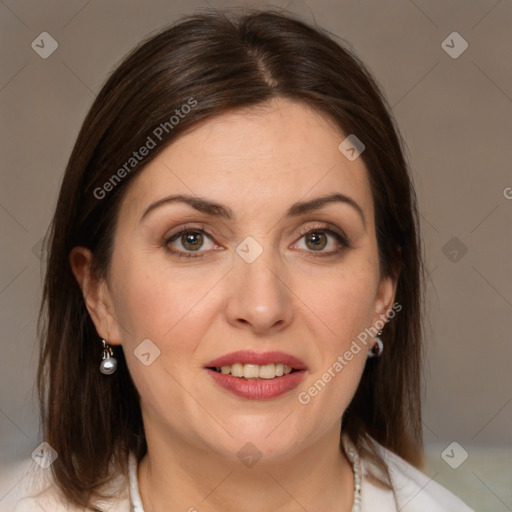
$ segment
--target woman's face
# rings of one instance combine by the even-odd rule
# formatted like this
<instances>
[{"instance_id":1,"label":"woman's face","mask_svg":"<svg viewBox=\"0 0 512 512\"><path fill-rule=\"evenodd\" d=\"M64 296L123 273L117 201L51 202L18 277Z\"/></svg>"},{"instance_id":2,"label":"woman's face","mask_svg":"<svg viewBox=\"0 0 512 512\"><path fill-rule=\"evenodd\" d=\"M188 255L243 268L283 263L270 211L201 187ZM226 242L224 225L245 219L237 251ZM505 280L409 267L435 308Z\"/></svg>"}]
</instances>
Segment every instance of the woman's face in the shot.
<instances>
[{"instance_id":1,"label":"woman's face","mask_svg":"<svg viewBox=\"0 0 512 512\"><path fill-rule=\"evenodd\" d=\"M171 144L134 179L121 203L108 281L102 283L104 305L110 315L96 322L99 334L113 344L122 344L131 375L140 394L146 431L180 444L232 458L249 441L269 460L300 451L329 433L339 432L341 417L356 390L367 358L368 344L343 363L342 371L332 371L360 333L371 326L393 305L395 282L380 276L372 199L366 168L361 158L351 161L337 148L344 137L327 119L301 103L279 99L262 108L224 114L201 124ZM303 371L272 379L247 380L207 368L212 361L237 351L280 352L301 360ZM232 363L284 363L286 356L271 354L268 358L251 360L249 355L233 356ZM248 367L244 370L273 374L271 368ZM320 379L324 383L316 393L304 395ZM338 193L341 200L314 202ZM184 196L187 200L169 200L174 196Z\"/></svg>"}]
</instances>

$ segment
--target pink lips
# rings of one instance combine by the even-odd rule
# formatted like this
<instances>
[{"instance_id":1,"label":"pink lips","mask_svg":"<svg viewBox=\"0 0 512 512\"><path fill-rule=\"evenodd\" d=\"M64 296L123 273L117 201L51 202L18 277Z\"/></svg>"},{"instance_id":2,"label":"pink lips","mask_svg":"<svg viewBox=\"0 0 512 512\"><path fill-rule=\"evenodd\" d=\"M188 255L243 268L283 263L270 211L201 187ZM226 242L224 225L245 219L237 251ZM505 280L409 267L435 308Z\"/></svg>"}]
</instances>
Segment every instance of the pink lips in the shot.
<instances>
[{"instance_id":1,"label":"pink lips","mask_svg":"<svg viewBox=\"0 0 512 512\"><path fill-rule=\"evenodd\" d=\"M239 397L255 400L262 400L275 398L297 387L305 377L307 368L301 360L289 354L281 352L273 352L259 353L251 351L237 351L211 361L204 366L206 370L216 384ZM264 365L269 364L286 364L295 370L286 375L272 379L266 379L250 380L216 372L215 369L224 366L230 366L235 363Z\"/></svg>"},{"instance_id":2,"label":"pink lips","mask_svg":"<svg viewBox=\"0 0 512 512\"><path fill-rule=\"evenodd\" d=\"M278 364L285 364L296 370L308 370L304 362L292 355L276 351L261 353L250 351L238 351L227 354L209 362L204 366L207 368L219 368L223 366L230 366L235 363L264 365L273 363Z\"/></svg>"}]
</instances>

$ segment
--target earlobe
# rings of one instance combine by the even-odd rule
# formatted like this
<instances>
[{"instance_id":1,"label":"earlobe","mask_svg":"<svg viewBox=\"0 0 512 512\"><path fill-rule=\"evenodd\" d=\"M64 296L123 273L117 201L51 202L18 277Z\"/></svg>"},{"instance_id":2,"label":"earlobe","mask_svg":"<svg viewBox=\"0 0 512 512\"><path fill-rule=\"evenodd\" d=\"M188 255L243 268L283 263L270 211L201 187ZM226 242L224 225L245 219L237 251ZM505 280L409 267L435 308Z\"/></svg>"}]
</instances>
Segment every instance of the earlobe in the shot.
<instances>
[{"instance_id":1,"label":"earlobe","mask_svg":"<svg viewBox=\"0 0 512 512\"><path fill-rule=\"evenodd\" d=\"M92 270L93 255L89 249L84 247L74 247L70 253L69 260L72 271L82 292L86 308L95 326L99 337L107 340L111 344L120 344L120 334L115 320L112 311L113 310L109 293L105 281L94 276Z\"/></svg>"}]
</instances>

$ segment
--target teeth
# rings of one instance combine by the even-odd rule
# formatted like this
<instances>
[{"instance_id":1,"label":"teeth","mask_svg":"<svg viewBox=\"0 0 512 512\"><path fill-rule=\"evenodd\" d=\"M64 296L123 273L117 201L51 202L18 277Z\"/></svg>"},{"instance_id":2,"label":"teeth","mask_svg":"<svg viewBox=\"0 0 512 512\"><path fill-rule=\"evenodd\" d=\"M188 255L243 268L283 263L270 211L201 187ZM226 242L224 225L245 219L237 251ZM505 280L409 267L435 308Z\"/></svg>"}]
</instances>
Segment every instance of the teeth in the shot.
<instances>
[{"instance_id":1,"label":"teeth","mask_svg":"<svg viewBox=\"0 0 512 512\"><path fill-rule=\"evenodd\" d=\"M227 366L228 372L228 374L230 370L232 375L236 377L240 377L240 378L244 376L244 372L243 365L238 363L231 365L231 367Z\"/></svg>"},{"instance_id":2,"label":"teeth","mask_svg":"<svg viewBox=\"0 0 512 512\"><path fill-rule=\"evenodd\" d=\"M235 377L249 379L271 379L289 374L292 370L290 366L279 363L277 364L269 364L260 366L253 364L246 364L236 363L230 366L223 366L219 369L218 367L216 370L223 374L230 374Z\"/></svg>"},{"instance_id":3,"label":"teeth","mask_svg":"<svg viewBox=\"0 0 512 512\"><path fill-rule=\"evenodd\" d=\"M251 378L259 378L259 372L260 368L258 365L250 364L245 364L243 368L243 374L244 378L248 379Z\"/></svg>"},{"instance_id":4,"label":"teeth","mask_svg":"<svg viewBox=\"0 0 512 512\"><path fill-rule=\"evenodd\" d=\"M276 377L276 375L275 364L268 364L257 368L258 373L258 377L264 379L272 379Z\"/></svg>"}]
</instances>

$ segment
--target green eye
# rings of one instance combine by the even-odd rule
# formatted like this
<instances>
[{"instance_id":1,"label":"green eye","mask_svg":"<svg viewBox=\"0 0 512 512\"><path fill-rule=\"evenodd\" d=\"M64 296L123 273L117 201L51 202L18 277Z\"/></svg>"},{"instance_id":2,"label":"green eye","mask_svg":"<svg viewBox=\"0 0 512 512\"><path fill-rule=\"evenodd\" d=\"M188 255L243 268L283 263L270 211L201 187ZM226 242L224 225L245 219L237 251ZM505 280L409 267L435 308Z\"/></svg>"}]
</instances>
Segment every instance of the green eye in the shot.
<instances>
[{"instance_id":1,"label":"green eye","mask_svg":"<svg viewBox=\"0 0 512 512\"><path fill-rule=\"evenodd\" d=\"M176 242L180 245L176 248L169 247L169 250L173 253L181 257L202 257L202 253L214 247L214 245L210 235L206 233L203 229L194 229L188 228L180 231L165 240L165 246L175 246ZM204 249L205 243L209 241L211 246ZM195 252L199 254L192 254Z\"/></svg>"},{"instance_id":2,"label":"green eye","mask_svg":"<svg viewBox=\"0 0 512 512\"><path fill-rule=\"evenodd\" d=\"M301 240L305 239L305 249L298 247L302 250L312 253L318 253L312 256L330 256L339 253L344 249L350 247L346 237L328 228L314 228L302 234ZM331 248L327 250L323 250L329 247L330 239L334 239L334 241Z\"/></svg>"},{"instance_id":3,"label":"green eye","mask_svg":"<svg viewBox=\"0 0 512 512\"><path fill-rule=\"evenodd\" d=\"M326 234L322 232L312 231L305 235L306 239L306 244L310 249L315 250L320 250L324 249L328 242Z\"/></svg>"},{"instance_id":4,"label":"green eye","mask_svg":"<svg viewBox=\"0 0 512 512\"><path fill-rule=\"evenodd\" d=\"M212 236L203 229L199 228L185 228L165 240L165 245L170 252L180 257L191 258L199 258L205 255L202 253L208 252L215 247ZM324 227L318 227L302 233L297 245L304 239L306 246L298 248L312 256L325 257L332 256L339 253L344 249L350 247L346 237L335 231ZM324 250L330 246L331 245L330 249Z\"/></svg>"},{"instance_id":5,"label":"green eye","mask_svg":"<svg viewBox=\"0 0 512 512\"><path fill-rule=\"evenodd\" d=\"M183 247L189 250L196 251L203 245L203 235L198 232L187 232L181 235L180 240Z\"/></svg>"}]
</instances>

